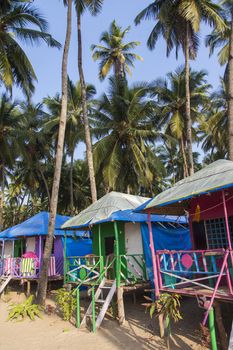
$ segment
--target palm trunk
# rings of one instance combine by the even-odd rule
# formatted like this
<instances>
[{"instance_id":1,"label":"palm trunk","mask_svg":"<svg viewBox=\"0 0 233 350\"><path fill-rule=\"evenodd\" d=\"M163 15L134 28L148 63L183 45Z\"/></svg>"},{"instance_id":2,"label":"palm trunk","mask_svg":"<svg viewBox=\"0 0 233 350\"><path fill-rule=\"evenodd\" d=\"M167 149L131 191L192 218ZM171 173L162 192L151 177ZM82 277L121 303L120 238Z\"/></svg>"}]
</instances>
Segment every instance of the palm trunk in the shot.
<instances>
[{"instance_id":1,"label":"palm trunk","mask_svg":"<svg viewBox=\"0 0 233 350\"><path fill-rule=\"evenodd\" d=\"M228 143L229 155L229 159L233 161L233 8L232 10L231 30L230 39L229 57L228 66Z\"/></svg>"},{"instance_id":2,"label":"palm trunk","mask_svg":"<svg viewBox=\"0 0 233 350\"><path fill-rule=\"evenodd\" d=\"M50 193L48 185L48 183L41 168L40 167L39 165L39 171L40 173L45 186L45 188L48 198L48 204L50 208L51 198Z\"/></svg>"},{"instance_id":3,"label":"palm trunk","mask_svg":"<svg viewBox=\"0 0 233 350\"><path fill-rule=\"evenodd\" d=\"M57 212L57 208L59 189L62 163L64 144L65 133L67 113L67 102L68 98L67 85L67 74L68 56L70 44L71 33L72 11L72 0L68 0L67 17L67 24L65 44L64 48L62 64L62 90L61 111L59 129L56 156L54 175L52 191L50 210L49 226L44 249L43 256L42 264L38 286L37 303L43 305L45 302L47 289L48 275L48 271L49 265L53 242L55 221Z\"/></svg>"},{"instance_id":4,"label":"palm trunk","mask_svg":"<svg viewBox=\"0 0 233 350\"><path fill-rule=\"evenodd\" d=\"M187 160L185 151L184 142L183 135L180 140L180 147L184 163L184 177L188 177L189 174L188 169Z\"/></svg>"},{"instance_id":5,"label":"palm trunk","mask_svg":"<svg viewBox=\"0 0 233 350\"><path fill-rule=\"evenodd\" d=\"M70 215L72 216L74 213L74 203L73 186L73 172L74 156L74 150L73 150L71 155L70 172Z\"/></svg>"},{"instance_id":6,"label":"palm trunk","mask_svg":"<svg viewBox=\"0 0 233 350\"><path fill-rule=\"evenodd\" d=\"M186 24L186 30L185 51L185 80L186 100L186 127L187 149L188 161L189 175L193 175L194 173L193 153L192 152L192 122L191 118L190 97L190 89L189 84L190 76L189 55L189 26L190 25Z\"/></svg>"},{"instance_id":7,"label":"palm trunk","mask_svg":"<svg viewBox=\"0 0 233 350\"><path fill-rule=\"evenodd\" d=\"M78 41L78 67L80 80L82 105L83 117L85 133L86 153L90 180L91 194L92 198L92 202L95 202L97 199L97 193L96 186L94 169L93 160L92 147L90 131L88 117L87 107L86 88L82 64L82 46L81 23L81 15L79 11L77 11L77 19Z\"/></svg>"}]
</instances>

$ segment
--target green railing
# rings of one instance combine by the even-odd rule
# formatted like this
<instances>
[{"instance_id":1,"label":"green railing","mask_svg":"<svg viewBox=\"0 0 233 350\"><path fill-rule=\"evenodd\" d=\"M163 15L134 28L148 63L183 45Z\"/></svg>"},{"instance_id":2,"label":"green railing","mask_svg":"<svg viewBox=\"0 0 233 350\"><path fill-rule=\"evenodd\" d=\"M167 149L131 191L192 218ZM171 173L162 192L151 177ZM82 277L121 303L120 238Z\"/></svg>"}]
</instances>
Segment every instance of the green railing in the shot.
<instances>
[{"instance_id":1,"label":"green railing","mask_svg":"<svg viewBox=\"0 0 233 350\"><path fill-rule=\"evenodd\" d=\"M79 284L80 282L88 284L92 284L99 276L104 270L104 263L103 256L85 256L83 257L68 257L65 259L64 270L64 280L65 284L74 282Z\"/></svg>"},{"instance_id":2,"label":"green railing","mask_svg":"<svg viewBox=\"0 0 233 350\"><path fill-rule=\"evenodd\" d=\"M116 286L119 287L123 285L131 285L146 281L147 279L145 260L143 254L132 254L130 255L121 255L108 257L104 267L104 256L98 256L72 257L67 257L64 265L65 267L65 274L64 278L66 283L73 282L77 284L73 292L76 297L77 302L76 319L76 327L80 329L81 321L80 290L84 285L91 285L91 304L92 326L92 331L96 332L96 314L95 295L97 288L103 280L105 278L112 280L116 279Z\"/></svg>"}]
</instances>

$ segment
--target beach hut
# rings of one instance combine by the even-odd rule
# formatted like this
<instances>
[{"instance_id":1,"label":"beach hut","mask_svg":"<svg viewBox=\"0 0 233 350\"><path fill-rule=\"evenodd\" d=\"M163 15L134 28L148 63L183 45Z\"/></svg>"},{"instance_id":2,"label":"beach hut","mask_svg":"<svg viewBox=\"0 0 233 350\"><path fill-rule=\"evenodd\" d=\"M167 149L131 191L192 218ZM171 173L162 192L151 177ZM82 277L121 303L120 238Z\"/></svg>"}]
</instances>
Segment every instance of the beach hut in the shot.
<instances>
[{"instance_id":1,"label":"beach hut","mask_svg":"<svg viewBox=\"0 0 233 350\"><path fill-rule=\"evenodd\" d=\"M149 246L147 225L144 225L147 219L146 215L132 212L133 210L141 204L147 202L148 198L115 192L110 192L76 216L67 221L62 227L67 233L69 230L90 229L93 241L93 252L91 256L73 256L75 257L65 256L66 262L65 282L77 284L77 293L82 285L90 285L93 289L92 305L99 300L99 296L104 288L109 288L109 293L102 296L102 301L103 305L95 323L95 317L92 317L92 322L93 328L99 327L106 311L117 288L118 302L118 309L122 304L123 296L123 291L127 292L141 288L149 287L149 281L151 274L151 259ZM185 249L190 246L189 233L185 222L174 217L163 217L153 216L152 220L154 224L153 229L162 229L170 233L176 231L178 238L176 242L180 248ZM92 310L92 306L90 306L82 322L85 323L88 314ZM167 244L163 241L157 241L157 244L165 248ZM124 319L123 315L118 318ZM78 320L78 327L80 324L80 320ZM183 240L180 238L182 234Z\"/></svg>"},{"instance_id":2,"label":"beach hut","mask_svg":"<svg viewBox=\"0 0 233 350\"><path fill-rule=\"evenodd\" d=\"M0 232L0 239L2 243L0 266L0 275L2 282L0 289L2 292L11 279L26 280L37 280L39 277L43 252L47 233L48 233L49 213L47 212L41 212L17 225ZM49 280L54 280L63 279L63 265L64 259L63 255L64 249L64 231L60 230L61 225L70 218L67 216L56 215L54 239L48 274L49 276ZM91 253L92 248L91 239L80 242L80 240L74 237L74 233L70 231L66 240L68 252L69 250L74 248L82 254ZM80 231L78 235L80 237L84 236L85 232Z\"/></svg>"},{"instance_id":3,"label":"beach hut","mask_svg":"<svg viewBox=\"0 0 233 350\"><path fill-rule=\"evenodd\" d=\"M156 251L153 258L154 280L156 295L159 296L160 292L168 292L197 297L206 309L203 325L206 323L208 315L213 305L214 299L233 302L233 253L232 249L233 237L233 162L226 160L219 160L207 166L195 173L195 174L180 181L171 188L165 191L137 209L148 213L149 227L151 214L168 215L186 215L189 219L189 226L191 234L192 249L188 251L178 250L164 250Z\"/></svg>"}]
</instances>

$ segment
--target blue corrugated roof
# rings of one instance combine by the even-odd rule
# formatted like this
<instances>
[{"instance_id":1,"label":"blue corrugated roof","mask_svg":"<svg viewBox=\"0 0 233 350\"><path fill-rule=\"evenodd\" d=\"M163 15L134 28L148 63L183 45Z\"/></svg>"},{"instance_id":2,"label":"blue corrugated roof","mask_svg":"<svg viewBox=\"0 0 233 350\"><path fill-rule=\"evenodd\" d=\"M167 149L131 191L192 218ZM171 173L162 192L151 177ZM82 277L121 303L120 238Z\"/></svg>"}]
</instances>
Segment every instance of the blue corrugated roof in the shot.
<instances>
[{"instance_id":1,"label":"blue corrugated roof","mask_svg":"<svg viewBox=\"0 0 233 350\"><path fill-rule=\"evenodd\" d=\"M49 213L43 211L30 218L23 222L19 224L9 228L1 232L0 233L0 238L15 238L23 236L30 236L47 235L48 231ZM55 224L55 236L63 236L66 232L60 229L60 227L71 217L67 216L58 215L57 213ZM66 233L69 235L73 235L73 230ZM82 236L85 232L79 232L78 236Z\"/></svg>"}]
</instances>

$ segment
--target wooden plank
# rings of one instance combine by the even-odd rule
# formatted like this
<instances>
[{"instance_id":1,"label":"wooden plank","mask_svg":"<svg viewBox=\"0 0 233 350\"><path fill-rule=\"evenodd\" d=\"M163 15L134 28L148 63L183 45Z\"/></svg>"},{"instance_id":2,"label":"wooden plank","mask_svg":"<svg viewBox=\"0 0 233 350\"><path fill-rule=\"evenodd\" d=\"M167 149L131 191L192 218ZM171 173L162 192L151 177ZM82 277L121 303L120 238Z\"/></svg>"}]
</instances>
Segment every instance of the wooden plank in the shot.
<instances>
[{"instance_id":1,"label":"wooden plank","mask_svg":"<svg viewBox=\"0 0 233 350\"><path fill-rule=\"evenodd\" d=\"M232 350L233 348L233 320L232 322L232 327L230 337L229 346L228 350Z\"/></svg>"},{"instance_id":2,"label":"wooden plank","mask_svg":"<svg viewBox=\"0 0 233 350\"><path fill-rule=\"evenodd\" d=\"M102 322L107 311L114 294L115 294L116 288L116 280L115 280L106 298L102 308L97 318L96 323L96 328L99 328Z\"/></svg>"}]
</instances>

